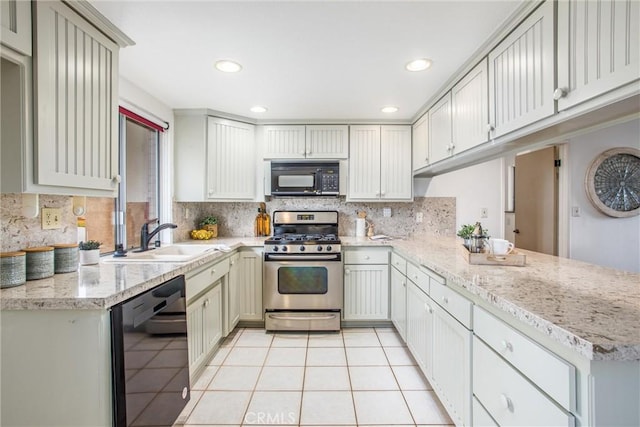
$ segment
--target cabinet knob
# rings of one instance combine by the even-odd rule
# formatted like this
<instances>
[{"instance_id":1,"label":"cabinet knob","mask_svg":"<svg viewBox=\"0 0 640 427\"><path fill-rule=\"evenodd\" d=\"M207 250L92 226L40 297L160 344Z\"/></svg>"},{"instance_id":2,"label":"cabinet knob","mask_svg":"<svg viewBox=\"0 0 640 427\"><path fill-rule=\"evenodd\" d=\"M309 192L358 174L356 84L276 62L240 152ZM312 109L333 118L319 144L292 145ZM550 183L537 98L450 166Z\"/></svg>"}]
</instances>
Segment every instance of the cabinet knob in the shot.
<instances>
[{"instance_id":1,"label":"cabinet knob","mask_svg":"<svg viewBox=\"0 0 640 427\"><path fill-rule=\"evenodd\" d=\"M433 312L433 310L429 304L425 303L424 306L425 304L425 311L426 311L430 314L434 313Z\"/></svg>"},{"instance_id":2,"label":"cabinet knob","mask_svg":"<svg viewBox=\"0 0 640 427\"><path fill-rule=\"evenodd\" d=\"M513 412L513 403L511 399L507 396L504 394L500 394L500 399L502 407L509 410L509 411Z\"/></svg>"},{"instance_id":3,"label":"cabinet knob","mask_svg":"<svg viewBox=\"0 0 640 427\"><path fill-rule=\"evenodd\" d=\"M429 162L429 158L427 157L426 156L424 160L426 164L427 163Z\"/></svg>"},{"instance_id":4,"label":"cabinet knob","mask_svg":"<svg viewBox=\"0 0 640 427\"><path fill-rule=\"evenodd\" d=\"M111 180L112 184L116 185L120 183L121 181L121 175L119 174L117 174L111 178L113 179Z\"/></svg>"},{"instance_id":5,"label":"cabinet knob","mask_svg":"<svg viewBox=\"0 0 640 427\"><path fill-rule=\"evenodd\" d=\"M216 272L217 271L213 268L212 268L210 273L212 274L210 275L214 275Z\"/></svg>"},{"instance_id":6,"label":"cabinet knob","mask_svg":"<svg viewBox=\"0 0 640 427\"><path fill-rule=\"evenodd\" d=\"M567 94L566 90L562 88L556 88L553 94L553 99L557 101L566 96Z\"/></svg>"},{"instance_id":7,"label":"cabinet knob","mask_svg":"<svg viewBox=\"0 0 640 427\"><path fill-rule=\"evenodd\" d=\"M369 260L370 258L370 256L366 255L364 257L365 260Z\"/></svg>"},{"instance_id":8,"label":"cabinet knob","mask_svg":"<svg viewBox=\"0 0 640 427\"><path fill-rule=\"evenodd\" d=\"M449 302L447 297L443 296L442 299L442 300L445 304L449 304L447 303Z\"/></svg>"},{"instance_id":9,"label":"cabinet knob","mask_svg":"<svg viewBox=\"0 0 640 427\"><path fill-rule=\"evenodd\" d=\"M230 261L230 265L233 266L235 263L235 261Z\"/></svg>"},{"instance_id":10,"label":"cabinet knob","mask_svg":"<svg viewBox=\"0 0 640 427\"><path fill-rule=\"evenodd\" d=\"M383 197L386 195L386 191L382 191L381 194L382 198Z\"/></svg>"},{"instance_id":11,"label":"cabinet knob","mask_svg":"<svg viewBox=\"0 0 640 427\"><path fill-rule=\"evenodd\" d=\"M502 340L501 343L502 346L505 351L513 351L513 344L506 340Z\"/></svg>"},{"instance_id":12,"label":"cabinet knob","mask_svg":"<svg viewBox=\"0 0 640 427\"><path fill-rule=\"evenodd\" d=\"M203 307L207 307L210 303L210 300L208 299L206 299L203 304L205 306Z\"/></svg>"},{"instance_id":13,"label":"cabinet knob","mask_svg":"<svg viewBox=\"0 0 640 427\"><path fill-rule=\"evenodd\" d=\"M346 269L348 270L345 270L345 275L349 275L350 274L350 270Z\"/></svg>"},{"instance_id":14,"label":"cabinet knob","mask_svg":"<svg viewBox=\"0 0 640 427\"><path fill-rule=\"evenodd\" d=\"M487 124L486 126L486 130L487 132L491 132L495 129L493 125L491 124Z\"/></svg>"}]
</instances>

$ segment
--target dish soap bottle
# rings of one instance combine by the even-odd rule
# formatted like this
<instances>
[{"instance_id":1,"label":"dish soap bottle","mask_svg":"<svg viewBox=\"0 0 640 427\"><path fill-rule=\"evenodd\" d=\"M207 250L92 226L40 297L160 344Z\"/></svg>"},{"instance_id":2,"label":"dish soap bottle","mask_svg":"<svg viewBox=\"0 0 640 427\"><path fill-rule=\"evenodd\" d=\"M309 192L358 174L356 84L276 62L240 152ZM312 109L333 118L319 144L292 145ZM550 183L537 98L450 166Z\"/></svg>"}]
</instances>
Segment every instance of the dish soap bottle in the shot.
<instances>
[{"instance_id":1,"label":"dish soap bottle","mask_svg":"<svg viewBox=\"0 0 640 427\"><path fill-rule=\"evenodd\" d=\"M266 205L264 202L260 203L260 210L262 211L261 216L262 214L262 236L269 236L271 233L271 221L270 216L267 212L266 209Z\"/></svg>"},{"instance_id":2,"label":"dish soap bottle","mask_svg":"<svg viewBox=\"0 0 640 427\"><path fill-rule=\"evenodd\" d=\"M258 212L254 223L254 233L256 237L264 236L263 235L263 219L261 209L262 208L258 208Z\"/></svg>"}]
</instances>

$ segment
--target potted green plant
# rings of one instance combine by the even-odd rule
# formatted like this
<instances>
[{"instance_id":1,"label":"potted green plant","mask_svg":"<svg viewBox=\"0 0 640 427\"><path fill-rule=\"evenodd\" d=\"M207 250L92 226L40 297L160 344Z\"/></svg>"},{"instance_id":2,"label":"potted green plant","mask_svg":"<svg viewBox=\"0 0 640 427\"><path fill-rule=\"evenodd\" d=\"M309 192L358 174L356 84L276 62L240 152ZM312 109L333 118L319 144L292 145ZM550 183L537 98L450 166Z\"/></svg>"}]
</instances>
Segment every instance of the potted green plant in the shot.
<instances>
[{"instance_id":1,"label":"potted green plant","mask_svg":"<svg viewBox=\"0 0 640 427\"><path fill-rule=\"evenodd\" d=\"M213 233L211 237L217 237L218 235L218 221L217 217L210 215L209 216L205 216L199 223L199 228L202 229L209 231Z\"/></svg>"},{"instance_id":2,"label":"potted green plant","mask_svg":"<svg viewBox=\"0 0 640 427\"><path fill-rule=\"evenodd\" d=\"M94 240L90 240L86 241L80 242L78 246L79 250L79 265L91 265L99 263L100 252L99 248L102 243L98 241Z\"/></svg>"},{"instance_id":3,"label":"potted green plant","mask_svg":"<svg viewBox=\"0 0 640 427\"><path fill-rule=\"evenodd\" d=\"M468 248L470 247L470 240L475 228L475 225L469 224L463 224L460 229L457 233L457 236L462 238L464 241L464 246Z\"/></svg>"}]
</instances>

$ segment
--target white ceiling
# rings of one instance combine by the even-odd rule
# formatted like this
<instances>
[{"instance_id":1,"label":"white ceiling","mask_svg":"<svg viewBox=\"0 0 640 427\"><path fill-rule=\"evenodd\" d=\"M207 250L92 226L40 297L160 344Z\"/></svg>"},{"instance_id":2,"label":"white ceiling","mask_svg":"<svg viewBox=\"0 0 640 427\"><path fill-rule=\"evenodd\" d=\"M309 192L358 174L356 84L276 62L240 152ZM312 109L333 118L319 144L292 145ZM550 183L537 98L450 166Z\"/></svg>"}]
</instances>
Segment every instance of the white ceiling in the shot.
<instances>
[{"instance_id":1,"label":"white ceiling","mask_svg":"<svg viewBox=\"0 0 640 427\"><path fill-rule=\"evenodd\" d=\"M95 7L137 43L120 51L120 74L172 108L207 108L261 120L409 120L519 6L523 0L473 1L268 1L143 1L91 0ZM213 64L220 59L232 59L242 64L243 70L235 75L215 71ZM422 57L432 58L433 66L427 71L410 73L403 68L408 61ZM400 110L392 115L379 112L384 105L396 105ZM259 115L248 110L253 105L264 105L270 110Z\"/></svg>"}]
</instances>

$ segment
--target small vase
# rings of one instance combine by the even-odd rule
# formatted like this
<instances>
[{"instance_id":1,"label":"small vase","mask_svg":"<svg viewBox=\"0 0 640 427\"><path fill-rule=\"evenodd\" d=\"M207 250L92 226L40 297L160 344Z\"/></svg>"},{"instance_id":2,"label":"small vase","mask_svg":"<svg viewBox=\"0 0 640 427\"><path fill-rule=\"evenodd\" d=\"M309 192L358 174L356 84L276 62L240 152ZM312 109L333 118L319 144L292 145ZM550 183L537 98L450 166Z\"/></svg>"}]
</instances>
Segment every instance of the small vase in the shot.
<instances>
[{"instance_id":1,"label":"small vase","mask_svg":"<svg viewBox=\"0 0 640 427\"><path fill-rule=\"evenodd\" d=\"M79 265L93 265L99 263L100 253L100 249L96 249L92 250L79 250Z\"/></svg>"}]
</instances>

